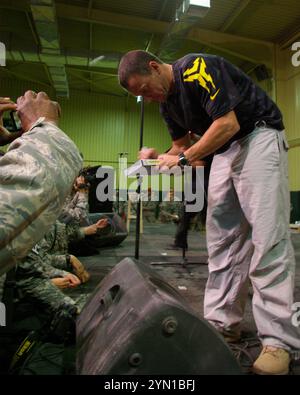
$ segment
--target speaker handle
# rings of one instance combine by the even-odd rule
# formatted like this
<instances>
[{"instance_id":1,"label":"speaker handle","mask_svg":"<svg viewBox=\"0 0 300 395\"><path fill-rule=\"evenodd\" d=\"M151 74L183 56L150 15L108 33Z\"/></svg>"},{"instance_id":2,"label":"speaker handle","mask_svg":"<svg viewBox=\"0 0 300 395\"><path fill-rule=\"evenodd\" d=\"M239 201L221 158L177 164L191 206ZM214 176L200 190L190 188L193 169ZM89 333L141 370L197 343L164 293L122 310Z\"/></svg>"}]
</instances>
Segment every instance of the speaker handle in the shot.
<instances>
[{"instance_id":1,"label":"speaker handle","mask_svg":"<svg viewBox=\"0 0 300 395\"><path fill-rule=\"evenodd\" d=\"M106 311L112 306L113 302L117 301L119 300L120 292L120 285L115 285L109 289L105 295L101 298L100 303L100 304L103 308L104 312Z\"/></svg>"}]
</instances>

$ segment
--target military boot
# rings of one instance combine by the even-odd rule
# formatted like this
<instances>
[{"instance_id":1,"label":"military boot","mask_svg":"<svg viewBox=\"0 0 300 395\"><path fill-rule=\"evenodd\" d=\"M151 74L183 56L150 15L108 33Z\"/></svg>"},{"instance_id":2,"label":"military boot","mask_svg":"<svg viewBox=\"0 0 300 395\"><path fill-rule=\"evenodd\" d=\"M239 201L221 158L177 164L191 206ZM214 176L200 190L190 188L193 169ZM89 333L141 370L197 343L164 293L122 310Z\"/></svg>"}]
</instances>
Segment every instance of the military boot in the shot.
<instances>
[{"instance_id":1,"label":"military boot","mask_svg":"<svg viewBox=\"0 0 300 395\"><path fill-rule=\"evenodd\" d=\"M287 375L289 372L290 357L289 353L285 350L281 348L277 348L270 346L265 346L257 359L254 363L252 369L254 373L261 375Z\"/></svg>"}]
</instances>

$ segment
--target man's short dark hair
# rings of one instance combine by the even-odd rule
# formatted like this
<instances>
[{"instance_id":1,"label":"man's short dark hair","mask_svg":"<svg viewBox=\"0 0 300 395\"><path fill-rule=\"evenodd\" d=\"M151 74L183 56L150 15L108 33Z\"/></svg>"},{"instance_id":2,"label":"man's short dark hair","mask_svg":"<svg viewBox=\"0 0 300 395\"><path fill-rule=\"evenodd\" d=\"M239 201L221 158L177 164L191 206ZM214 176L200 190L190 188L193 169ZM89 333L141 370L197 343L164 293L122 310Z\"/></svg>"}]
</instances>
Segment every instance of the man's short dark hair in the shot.
<instances>
[{"instance_id":1,"label":"man's short dark hair","mask_svg":"<svg viewBox=\"0 0 300 395\"><path fill-rule=\"evenodd\" d=\"M120 62L118 72L119 81L120 85L127 89L128 87L128 81L131 76L136 75L146 75L151 74L149 63L151 61L155 61L160 64L164 63L153 54L149 52L141 50L135 50L129 52L123 56Z\"/></svg>"}]
</instances>

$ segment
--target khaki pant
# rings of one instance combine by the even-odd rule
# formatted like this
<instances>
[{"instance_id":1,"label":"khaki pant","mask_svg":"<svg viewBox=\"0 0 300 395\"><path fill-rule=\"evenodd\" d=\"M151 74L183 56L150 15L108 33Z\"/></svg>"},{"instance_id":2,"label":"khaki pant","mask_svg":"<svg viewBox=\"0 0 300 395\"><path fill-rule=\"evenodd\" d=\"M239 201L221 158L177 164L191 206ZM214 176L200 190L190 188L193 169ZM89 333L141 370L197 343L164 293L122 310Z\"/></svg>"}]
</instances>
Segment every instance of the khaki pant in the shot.
<instances>
[{"instance_id":1,"label":"khaki pant","mask_svg":"<svg viewBox=\"0 0 300 395\"><path fill-rule=\"evenodd\" d=\"M287 146L284 131L280 132L264 126L256 128L250 135L233 143L224 153L215 155L212 165L209 184L207 226L207 240L209 256L209 276L206 288L204 307L205 318L218 328L237 331L243 317L244 307L248 292L249 278L253 288L253 313L259 336L263 344L290 349L300 349L300 330L292 325L292 314L295 262L293 249L291 244L289 227L290 207L287 162Z\"/></svg>"}]
</instances>

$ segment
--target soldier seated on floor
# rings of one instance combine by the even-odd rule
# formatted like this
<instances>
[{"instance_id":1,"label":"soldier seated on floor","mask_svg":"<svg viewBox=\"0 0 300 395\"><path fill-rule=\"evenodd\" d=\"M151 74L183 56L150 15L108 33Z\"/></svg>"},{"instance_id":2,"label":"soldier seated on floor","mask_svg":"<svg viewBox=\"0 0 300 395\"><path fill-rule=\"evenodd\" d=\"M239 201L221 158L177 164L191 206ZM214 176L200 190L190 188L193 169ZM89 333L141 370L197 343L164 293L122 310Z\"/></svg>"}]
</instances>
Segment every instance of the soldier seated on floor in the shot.
<instances>
[{"instance_id":1,"label":"soldier seated on floor","mask_svg":"<svg viewBox=\"0 0 300 395\"><path fill-rule=\"evenodd\" d=\"M44 254L55 255L53 256L67 254L69 253L69 248L70 244L75 244L81 241L87 236L93 235L98 233L104 230L108 225L108 219L100 219L97 223L84 227L80 227L77 222L71 222L67 224L61 222L57 220L51 227L44 237L38 243L39 253L42 257Z\"/></svg>"},{"instance_id":2,"label":"soldier seated on floor","mask_svg":"<svg viewBox=\"0 0 300 395\"><path fill-rule=\"evenodd\" d=\"M34 262L36 259L38 264L42 264L45 269L46 267L46 272L50 272L53 279L53 270L51 273L51 266L54 268L69 272L74 272L84 283L89 277L89 275L79 260L74 255L70 255L68 251L70 242L75 242L88 235L97 233L98 229L103 229L108 222L104 219L103 219L94 224L84 228L75 223L66 225L57 221L55 223L40 242L37 243L35 247L28 256L27 260ZM63 276L59 276L55 283L58 285L67 283L62 278Z\"/></svg>"},{"instance_id":3,"label":"soldier seated on floor","mask_svg":"<svg viewBox=\"0 0 300 395\"><path fill-rule=\"evenodd\" d=\"M89 214L89 192L91 184L93 177L89 173L89 166L81 170L73 185L72 190L70 194L66 199L64 206L60 215L58 218L59 221L67 224L75 222L82 227L86 227L90 225Z\"/></svg>"},{"instance_id":4,"label":"soldier seated on floor","mask_svg":"<svg viewBox=\"0 0 300 395\"><path fill-rule=\"evenodd\" d=\"M20 346L21 342L25 345L24 340L29 335L34 335L35 339L32 345L39 344L42 342L46 342L61 344L75 344L75 324L76 316L80 313L80 308L74 300L61 291L67 288L73 288L87 281L89 277L88 273L83 270L81 264L74 270L74 274L53 267L50 263L43 260L34 248L23 261L16 266L13 290L13 294L10 294L9 290L12 286L9 281L5 283L4 291L4 295L10 295L11 302L7 297L3 301L8 305L13 306L13 314L9 324L9 331L6 335L6 344L3 344L3 365L1 370L6 371L11 363L13 354ZM20 358L24 360L22 352ZM16 373L13 365L13 373ZM14 358L19 356L18 352Z\"/></svg>"},{"instance_id":5,"label":"soldier seated on floor","mask_svg":"<svg viewBox=\"0 0 300 395\"><path fill-rule=\"evenodd\" d=\"M62 291L68 288L74 288L89 280L89 275L84 269L83 265L76 259L72 273L53 266L54 260L47 260L46 254L42 258L39 254L37 245L27 256L16 266L15 277L14 314L13 327L17 334L21 334L25 335L27 331L35 330L39 329L52 320L58 314L62 315L71 311L79 313L79 308L74 300L70 297L64 294ZM57 261L59 268L61 265L61 260L59 255ZM10 285L5 284L5 287Z\"/></svg>"},{"instance_id":6,"label":"soldier seated on floor","mask_svg":"<svg viewBox=\"0 0 300 395\"><path fill-rule=\"evenodd\" d=\"M89 192L90 184L86 178L84 168L79 174L74 183L72 190L70 194L67 198L59 218L61 222L67 223L75 221L81 226L85 226L89 225L89 221L88 217L89 211L89 203L88 205L89 197Z\"/></svg>"},{"instance_id":7,"label":"soldier seated on floor","mask_svg":"<svg viewBox=\"0 0 300 395\"><path fill-rule=\"evenodd\" d=\"M80 261L73 257L71 257L69 265L69 271L61 269L62 261L61 256L55 256L57 263L53 258L48 255L40 256L38 246L35 246L27 256L19 263L18 263L14 272L14 287L13 304L17 312L13 321L18 325L18 321L26 318L31 315L37 316L37 320L40 322L51 319L57 313L63 309L72 310L72 307L76 306L76 302L61 291L68 288L73 288L89 280L89 275L84 268ZM9 294L6 290L11 286L10 281L6 282L4 288L4 294ZM27 321L26 326L21 329L35 329L30 327L31 323ZM58 268L54 267L56 262Z\"/></svg>"},{"instance_id":8,"label":"soldier seated on floor","mask_svg":"<svg viewBox=\"0 0 300 395\"><path fill-rule=\"evenodd\" d=\"M46 279L58 288L61 289L78 287L77 286L88 281L90 277L89 273L85 269L83 265L75 256L66 254L58 255L51 255L44 252L46 251L42 251L38 243L26 257L17 265L16 276L16 285L23 293L28 291L27 286L31 287L27 280L28 277L42 279L40 278Z\"/></svg>"}]
</instances>

